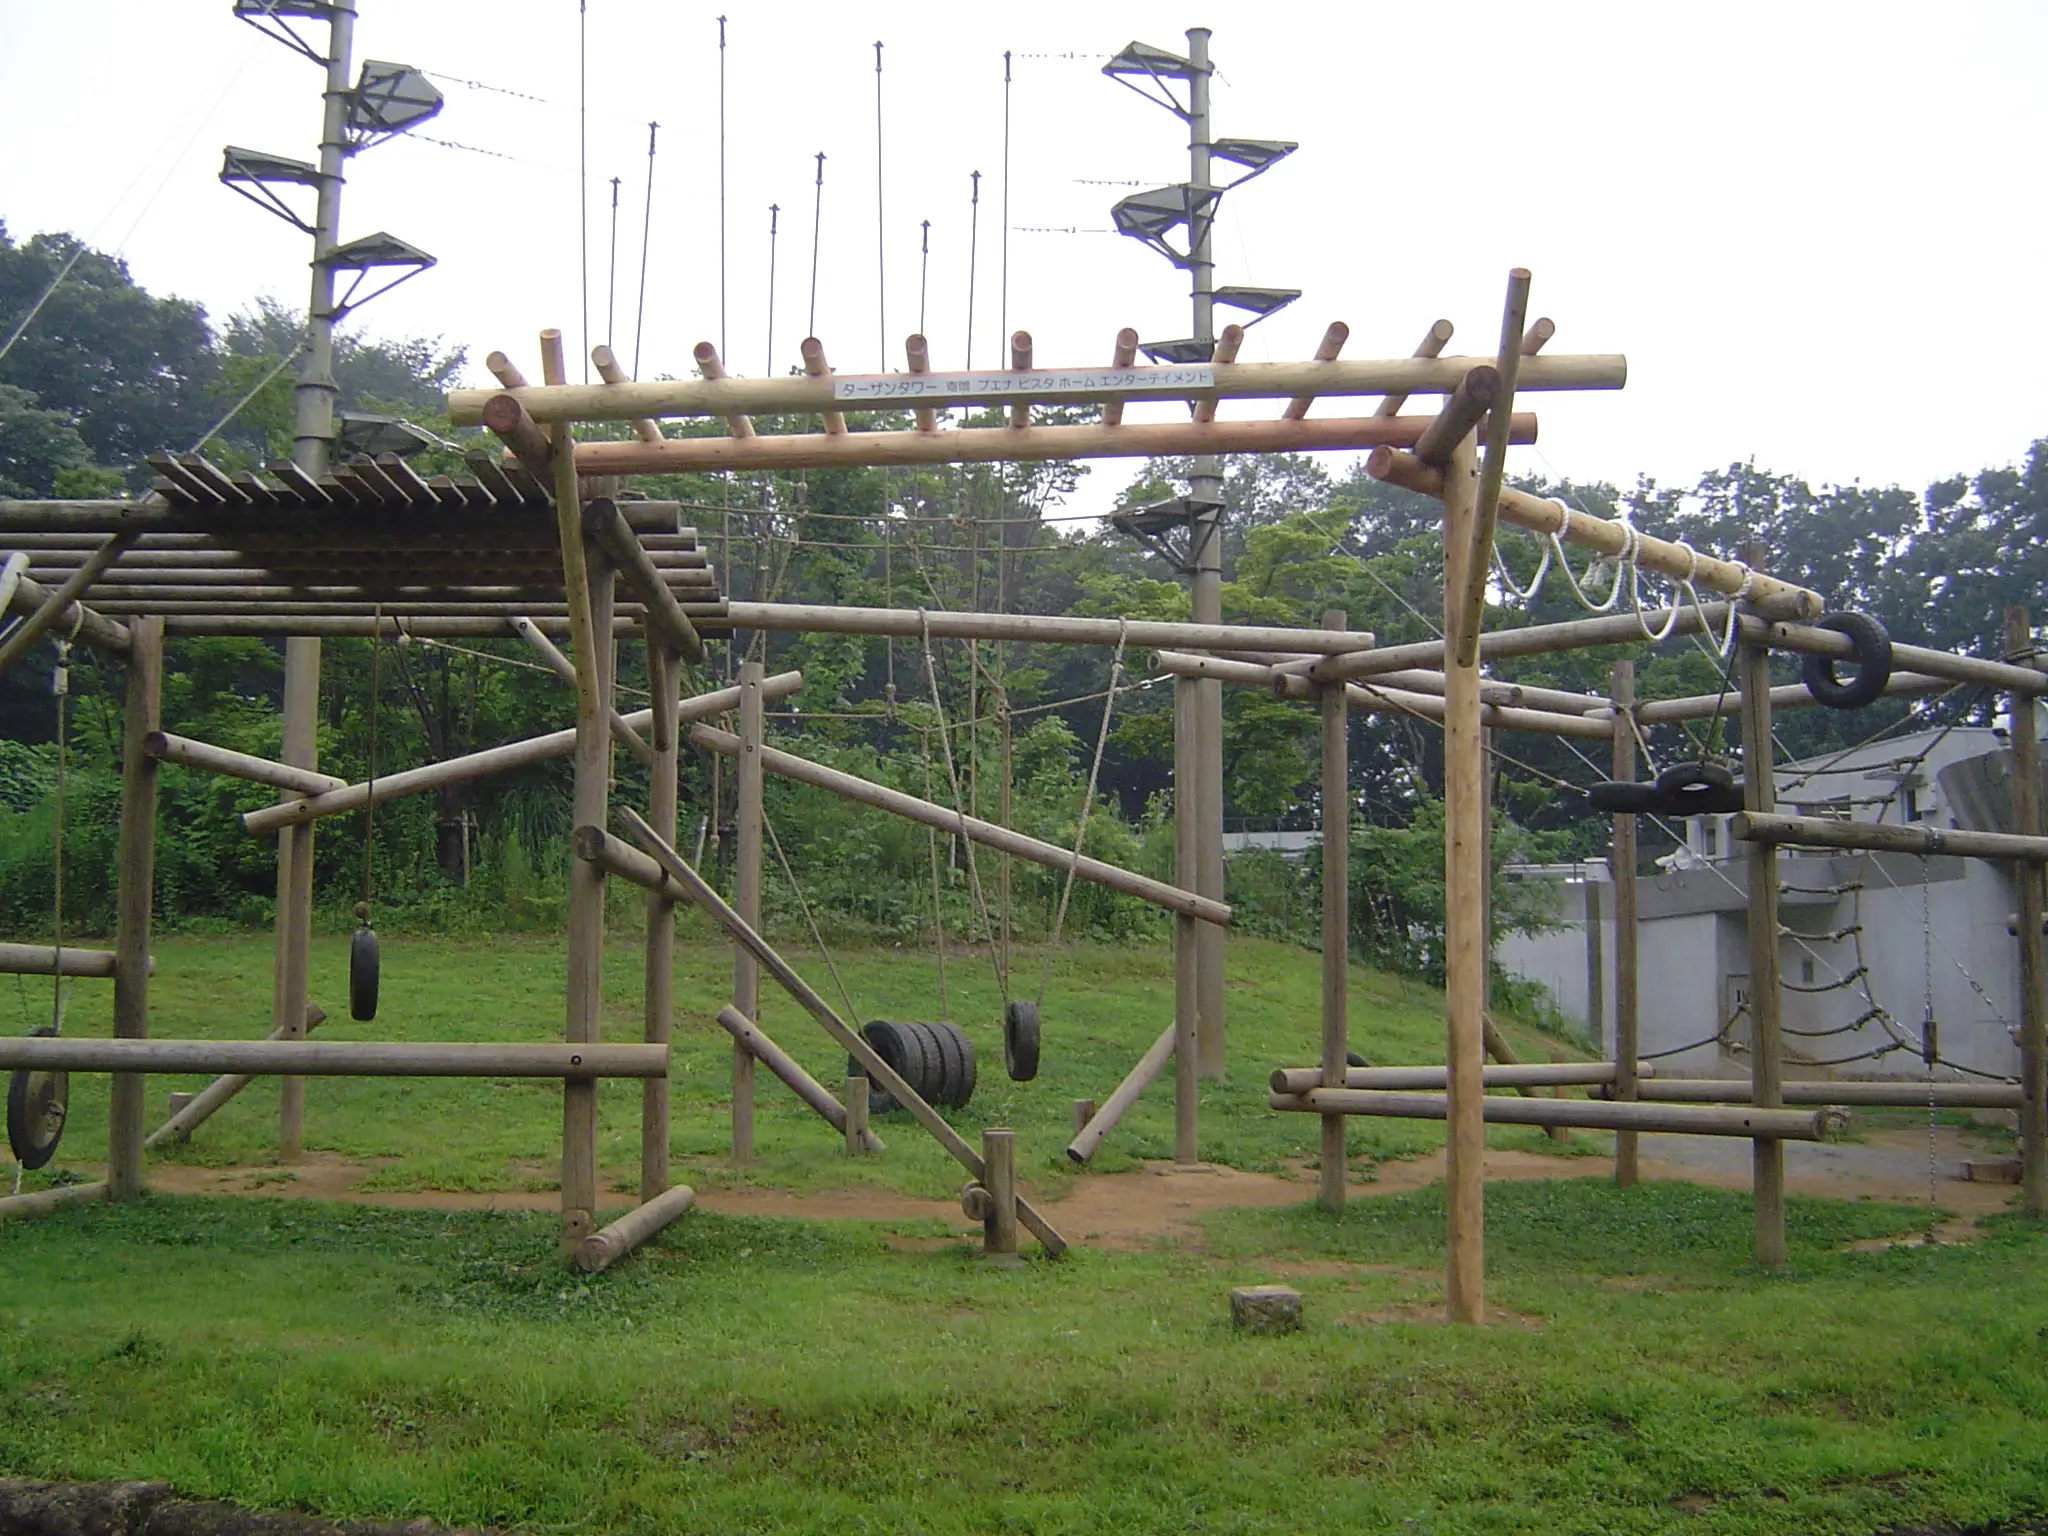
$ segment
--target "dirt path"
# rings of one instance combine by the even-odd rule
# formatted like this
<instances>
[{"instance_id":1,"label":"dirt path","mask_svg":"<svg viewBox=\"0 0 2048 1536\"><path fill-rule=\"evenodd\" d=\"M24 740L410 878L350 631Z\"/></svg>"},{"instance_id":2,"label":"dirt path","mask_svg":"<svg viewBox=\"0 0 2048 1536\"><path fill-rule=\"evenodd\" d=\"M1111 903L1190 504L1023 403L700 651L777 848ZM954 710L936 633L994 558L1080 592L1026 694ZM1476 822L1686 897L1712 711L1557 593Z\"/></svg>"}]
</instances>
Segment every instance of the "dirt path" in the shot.
<instances>
[{"instance_id":1,"label":"dirt path","mask_svg":"<svg viewBox=\"0 0 2048 1536\"><path fill-rule=\"evenodd\" d=\"M1086 1175L1063 1190L1035 1191L1070 1240L1118 1250L1195 1238L1202 1214L1221 1208L1293 1205L1313 1197L1314 1177L1300 1168L1276 1176L1208 1165L1189 1170L1162 1163L1127 1172ZM361 1181L388 1162L311 1154L290 1170L261 1166L212 1168L168 1163L150 1169L152 1187L175 1193L309 1199L416 1209L549 1210L558 1200L552 1190L458 1191L383 1191L361 1189ZM1918 1205L1928 1201L1924 1132L1912 1147L1910 1133L1881 1133L1866 1142L1839 1147L1826 1165L1791 1169L1787 1184L1793 1193ZM970 1230L955 1201L922 1199L867 1186L805 1193L760 1189L702 1190L700 1207L718 1213L819 1219L942 1220ZM1644 1138L1643 1176L1734 1189L1748 1188L1747 1143L1699 1157L1681 1145L1670 1158L1656 1155L1663 1141L1694 1142L1705 1138ZM1498 1148L1485 1154L1488 1181L1610 1176L1610 1163L1601 1157L1564 1158ZM1938 1206L1959 1218L1944 1226L1942 1240L1966 1240L1975 1218L2007 1207L2013 1188L1943 1176L1935 1180ZM1422 1188L1445 1177L1440 1154L1378 1164L1370 1181L1351 1184L1353 1198L1370 1198ZM1962 1144L1938 1147L1937 1169L1951 1176Z\"/></svg>"}]
</instances>

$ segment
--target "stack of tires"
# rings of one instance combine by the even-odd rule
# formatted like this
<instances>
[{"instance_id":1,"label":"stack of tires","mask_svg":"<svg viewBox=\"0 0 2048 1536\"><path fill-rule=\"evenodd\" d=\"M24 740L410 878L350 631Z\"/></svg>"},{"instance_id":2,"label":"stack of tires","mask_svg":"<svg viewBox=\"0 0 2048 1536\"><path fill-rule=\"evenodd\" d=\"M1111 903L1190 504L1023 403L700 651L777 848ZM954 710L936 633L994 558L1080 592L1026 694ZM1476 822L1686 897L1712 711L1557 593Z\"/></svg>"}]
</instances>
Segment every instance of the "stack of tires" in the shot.
<instances>
[{"instance_id":1,"label":"stack of tires","mask_svg":"<svg viewBox=\"0 0 2048 1536\"><path fill-rule=\"evenodd\" d=\"M959 1108L969 1103L976 1084L976 1064L973 1046L959 1026L949 1022L869 1020L860 1033L882 1059L928 1103L940 1108ZM870 1113L883 1113L900 1107L895 1097L876 1084L870 1094ZM859 1062L849 1060L848 1075L868 1075Z\"/></svg>"}]
</instances>

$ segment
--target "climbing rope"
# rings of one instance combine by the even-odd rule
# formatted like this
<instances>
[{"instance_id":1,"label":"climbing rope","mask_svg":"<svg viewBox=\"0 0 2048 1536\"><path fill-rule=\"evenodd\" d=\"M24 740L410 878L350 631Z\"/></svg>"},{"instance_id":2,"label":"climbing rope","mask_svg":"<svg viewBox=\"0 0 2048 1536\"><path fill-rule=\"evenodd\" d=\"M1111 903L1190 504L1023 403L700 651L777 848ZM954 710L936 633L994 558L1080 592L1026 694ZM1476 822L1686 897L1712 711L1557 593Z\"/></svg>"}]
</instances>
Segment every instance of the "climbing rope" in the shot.
<instances>
[{"instance_id":1,"label":"climbing rope","mask_svg":"<svg viewBox=\"0 0 2048 1536\"><path fill-rule=\"evenodd\" d=\"M953 751L937 677L936 661L931 644L928 610L919 608L920 642L925 673L934 710L955 813L959 821L971 891L977 908L1001 996L1006 1005L1010 999L1008 974L1001 961L976 859L974 842L965 831L966 816L959 772Z\"/></svg>"},{"instance_id":2,"label":"climbing rope","mask_svg":"<svg viewBox=\"0 0 2048 1536\"><path fill-rule=\"evenodd\" d=\"M1065 876L1050 941L1045 952L1035 1004L1042 1007L1050 976L1053 952L1060 943L1081 856L1113 714L1127 638L1128 620L1120 618L1117 644L1110 664L1108 685L1092 763L1080 811L1072 853L1073 857Z\"/></svg>"}]
</instances>

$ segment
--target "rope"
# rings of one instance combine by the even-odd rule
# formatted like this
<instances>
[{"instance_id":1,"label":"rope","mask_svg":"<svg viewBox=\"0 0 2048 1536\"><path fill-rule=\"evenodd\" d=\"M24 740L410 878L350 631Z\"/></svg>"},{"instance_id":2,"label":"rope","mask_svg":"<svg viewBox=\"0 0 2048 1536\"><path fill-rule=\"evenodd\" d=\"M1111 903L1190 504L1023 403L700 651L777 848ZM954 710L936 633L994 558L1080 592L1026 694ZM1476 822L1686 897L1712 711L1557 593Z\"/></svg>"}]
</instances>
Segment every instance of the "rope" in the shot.
<instances>
[{"instance_id":1,"label":"rope","mask_svg":"<svg viewBox=\"0 0 2048 1536\"><path fill-rule=\"evenodd\" d=\"M1046 950L1035 1003L1041 1007L1049 981L1053 952L1059 945L1073 890L1111 723L1129 621L1120 619L1118 642L1111 661L1109 681L1093 759L1083 799L1072 852L1074 861L1066 872L1050 942Z\"/></svg>"},{"instance_id":2,"label":"rope","mask_svg":"<svg viewBox=\"0 0 2048 1536\"><path fill-rule=\"evenodd\" d=\"M1006 1005L1010 1001L1008 973L1001 962L978 868L974 843L965 830L966 816L958 771L951 745L951 739L945 728L945 712L937 680L935 659L931 646L927 610L919 609L922 654L932 702L940 725L940 738L956 816L959 820L971 890L978 910L1000 992Z\"/></svg>"},{"instance_id":3,"label":"rope","mask_svg":"<svg viewBox=\"0 0 2048 1536\"><path fill-rule=\"evenodd\" d=\"M936 828L927 827L932 887L935 943L942 1017L950 1013L946 972L945 931L941 901L940 867L938 853ZM925 732L922 737L923 750L924 794L928 802L932 797L930 735Z\"/></svg>"},{"instance_id":4,"label":"rope","mask_svg":"<svg viewBox=\"0 0 2048 1536\"><path fill-rule=\"evenodd\" d=\"M786 878L802 912L813 939L848 1011L848 1017L857 1020L861 1013L855 1004L842 978L835 961L818 925L764 807L762 813L762 823Z\"/></svg>"},{"instance_id":5,"label":"rope","mask_svg":"<svg viewBox=\"0 0 2048 1536\"><path fill-rule=\"evenodd\" d=\"M380 714L382 636L381 632L382 612L380 602L373 622L371 691L369 698L369 732L364 819L364 844L359 918L367 925L373 886L374 818L378 733Z\"/></svg>"}]
</instances>

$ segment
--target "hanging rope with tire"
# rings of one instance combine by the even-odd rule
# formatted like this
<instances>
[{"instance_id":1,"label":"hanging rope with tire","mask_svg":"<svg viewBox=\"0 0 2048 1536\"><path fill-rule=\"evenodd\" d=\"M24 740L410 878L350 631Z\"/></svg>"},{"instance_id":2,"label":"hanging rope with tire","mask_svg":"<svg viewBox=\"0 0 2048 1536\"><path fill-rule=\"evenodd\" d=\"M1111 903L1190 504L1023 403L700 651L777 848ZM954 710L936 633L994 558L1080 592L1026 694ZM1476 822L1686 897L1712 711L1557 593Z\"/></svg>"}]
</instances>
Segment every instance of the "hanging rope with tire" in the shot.
<instances>
[{"instance_id":1,"label":"hanging rope with tire","mask_svg":"<svg viewBox=\"0 0 2048 1536\"><path fill-rule=\"evenodd\" d=\"M376 1018L380 986L380 960L377 936L372 926L374 815L380 702L382 637L380 604L373 627L371 681L368 704L369 722L367 788L364 812L361 894L354 910L359 925L352 935L349 959L349 993L351 1018L362 1023Z\"/></svg>"},{"instance_id":2,"label":"hanging rope with tire","mask_svg":"<svg viewBox=\"0 0 2048 1536\"><path fill-rule=\"evenodd\" d=\"M68 1073L60 1070L19 1068L10 1077L6 1105L7 1136L16 1166L13 1184L17 1194L23 1172L39 1170L53 1160L68 1118ZM68 714L70 638L57 641L57 656L50 685L56 704L56 769L52 841L53 931L52 1001L50 1022L31 1031L33 1037L53 1037L61 1031L65 998L62 956L64 944L63 904L64 838L68 776ZM78 622L85 616L81 604Z\"/></svg>"}]
</instances>

